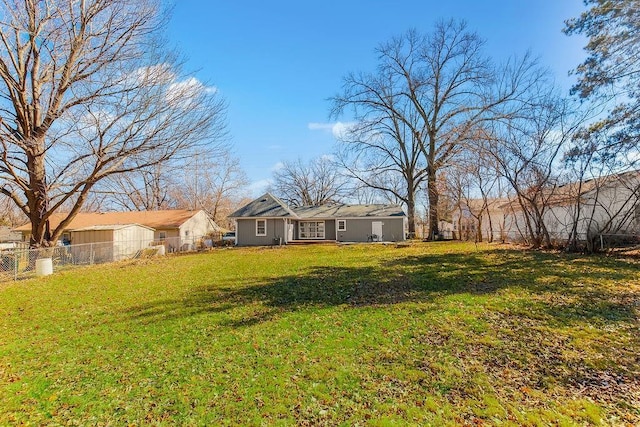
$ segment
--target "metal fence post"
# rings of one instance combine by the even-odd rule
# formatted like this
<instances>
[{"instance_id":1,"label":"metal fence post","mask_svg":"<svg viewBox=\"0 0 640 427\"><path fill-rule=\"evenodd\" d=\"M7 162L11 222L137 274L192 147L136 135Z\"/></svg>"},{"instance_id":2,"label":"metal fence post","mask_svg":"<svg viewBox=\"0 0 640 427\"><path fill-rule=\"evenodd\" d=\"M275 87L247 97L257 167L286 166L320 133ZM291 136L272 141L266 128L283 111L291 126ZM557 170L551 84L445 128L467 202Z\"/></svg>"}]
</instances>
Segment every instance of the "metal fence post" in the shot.
<instances>
[{"instance_id":1,"label":"metal fence post","mask_svg":"<svg viewBox=\"0 0 640 427\"><path fill-rule=\"evenodd\" d=\"M17 281L18 269L18 261L17 250L18 249L14 248L13 253L14 275L14 281Z\"/></svg>"}]
</instances>

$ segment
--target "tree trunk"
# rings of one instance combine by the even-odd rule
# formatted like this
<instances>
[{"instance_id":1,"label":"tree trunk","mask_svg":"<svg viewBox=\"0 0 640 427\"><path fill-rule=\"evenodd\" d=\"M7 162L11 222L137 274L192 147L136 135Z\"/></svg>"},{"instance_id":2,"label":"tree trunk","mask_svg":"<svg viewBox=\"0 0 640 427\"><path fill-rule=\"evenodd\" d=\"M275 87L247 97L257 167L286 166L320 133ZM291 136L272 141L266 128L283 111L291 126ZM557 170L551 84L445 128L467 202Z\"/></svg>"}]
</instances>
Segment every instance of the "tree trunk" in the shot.
<instances>
[{"instance_id":1,"label":"tree trunk","mask_svg":"<svg viewBox=\"0 0 640 427\"><path fill-rule=\"evenodd\" d=\"M428 238L431 240L435 240L438 235L439 237L439 228L438 219L439 221L438 208L439 194L438 190L436 186L436 176L435 171L431 170L428 173L427 184L428 188L429 210L429 234Z\"/></svg>"},{"instance_id":2,"label":"tree trunk","mask_svg":"<svg viewBox=\"0 0 640 427\"><path fill-rule=\"evenodd\" d=\"M45 164L45 157L43 151L39 148L44 146L44 141L33 141L34 148L27 153L27 164L29 172L29 179L30 189L27 193L29 212L29 217L31 224L31 232L30 247L48 246L48 242L50 231L48 225L48 199Z\"/></svg>"},{"instance_id":3,"label":"tree trunk","mask_svg":"<svg viewBox=\"0 0 640 427\"><path fill-rule=\"evenodd\" d=\"M493 234L494 236L493 222L488 208L487 210L488 228L488 240L486 240L490 243L493 243L494 239Z\"/></svg>"},{"instance_id":4,"label":"tree trunk","mask_svg":"<svg viewBox=\"0 0 640 427\"><path fill-rule=\"evenodd\" d=\"M411 190L406 201L407 205L408 229L409 239L415 238L415 227L416 223L415 212L415 205L414 194L411 194Z\"/></svg>"}]
</instances>

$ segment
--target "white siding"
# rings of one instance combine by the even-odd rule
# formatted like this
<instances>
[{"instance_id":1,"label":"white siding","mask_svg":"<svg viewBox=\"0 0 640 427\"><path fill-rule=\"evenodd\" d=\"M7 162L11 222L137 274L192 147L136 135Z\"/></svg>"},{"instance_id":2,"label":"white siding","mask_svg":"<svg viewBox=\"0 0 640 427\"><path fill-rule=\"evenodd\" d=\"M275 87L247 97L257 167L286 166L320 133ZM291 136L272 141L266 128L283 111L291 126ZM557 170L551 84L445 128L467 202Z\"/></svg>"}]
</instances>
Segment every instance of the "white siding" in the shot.
<instances>
[{"instance_id":1,"label":"white siding","mask_svg":"<svg viewBox=\"0 0 640 427\"><path fill-rule=\"evenodd\" d=\"M149 228L137 225L131 225L114 230L114 260L118 260L130 257L138 251L148 247L154 239L154 230Z\"/></svg>"},{"instance_id":2,"label":"white siding","mask_svg":"<svg viewBox=\"0 0 640 427\"><path fill-rule=\"evenodd\" d=\"M204 211L199 211L192 217L181 225L179 235L183 244L194 244L195 240L213 232L217 231L215 224Z\"/></svg>"}]
</instances>

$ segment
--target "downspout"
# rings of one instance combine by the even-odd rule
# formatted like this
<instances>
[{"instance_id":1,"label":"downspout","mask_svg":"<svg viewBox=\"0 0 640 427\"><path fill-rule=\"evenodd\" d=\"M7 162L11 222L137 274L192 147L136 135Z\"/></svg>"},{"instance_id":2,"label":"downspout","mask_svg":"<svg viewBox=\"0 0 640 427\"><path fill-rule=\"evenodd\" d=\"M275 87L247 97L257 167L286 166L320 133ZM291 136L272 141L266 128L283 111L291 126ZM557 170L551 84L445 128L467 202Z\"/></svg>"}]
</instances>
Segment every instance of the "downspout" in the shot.
<instances>
[{"instance_id":1,"label":"downspout","mask_svg":"<svg viewBox=\"0 0 640 427\"><path fill-rule=\"evenodd\" d=\"M234 219L235 233L236 237L235 242L235 246L238 246L239 231L238 227L238 223L237 219Z\"/></svg>"}]
</instances>

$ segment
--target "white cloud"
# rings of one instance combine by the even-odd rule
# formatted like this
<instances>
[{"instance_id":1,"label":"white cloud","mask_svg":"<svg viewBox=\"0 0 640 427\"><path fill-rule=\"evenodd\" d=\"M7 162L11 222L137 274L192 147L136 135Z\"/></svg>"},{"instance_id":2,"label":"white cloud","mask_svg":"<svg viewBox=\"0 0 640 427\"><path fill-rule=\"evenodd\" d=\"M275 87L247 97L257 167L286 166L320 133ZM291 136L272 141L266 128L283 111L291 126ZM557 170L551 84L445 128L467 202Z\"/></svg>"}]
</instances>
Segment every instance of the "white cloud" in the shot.
<instances>
[{"instance_id":1,"label":"white cloud","mask_svg":"<svg viewBox=\"0 0 640 427\"><path fill-rule=\"evenodd\" d=\"M177 76L173 71L170 65L165 63L142 67L135 70L129 77L134 79L136 84L149 85L165 84L173 82L176 80Z\"/></svg>"},{"instance_id":2,"label":"white cloud","mask_svg":"<svg viewBox=\"0 0 640 427\"><path fill-rule=\"evenodd\" d=\"M175 92L179 94L190 93L194 93L198 91L203 91L207 93L217 93L217 88L213 87L209 87L205 86L202 82L194 77L191 77L187 79L182 81L176 81L169 86L168 91L171 92Z\"/></svg>"},{"instance_id":3,"label":"white cloud","mask_svg":"<svg viewBox=\"0 0 640 427\"><path fill-rule=\"evenodd\" d=\"M271 167L271 171L274 172L280 170L284 167L284 163L282 162L278 162Z\"/></svg>"},{"instance_id":4,"label":"white cloud","mask_svg":"<svg viewBox=\"0 0 640 427\"><path fill-rule=\"evenodd\" d=\"M193 102L197 97L200 92L212 94L216 93L217 89L214 87L207 87L199 80L193 77L190 77L185 80L172 82L168 87L166 91L166 99L168 103L184 109L194 108Z\"/></svg>"},{"instance_id":5,"label":"white cloud","mask_svg":"<svg viewBox=\"0 0 640 427\"><path fill-rule=\"evenodd\" d=\"M133 72L126 76L126 79L132 79L135 84L152 86L159 85L167 85L167 91L180 94L189 93L194 93L191 91L203 91L209 94L214 94L218 92L218 88L214 86L207 86L195 77L189 77L183 80L179 80L180 76L176 74L170 64L162 63L156 65L140 67Z\"/></svg>"},{"instance_id":6,"label":"white cloud","mask_svg":"<svg viewBox=\"0 0 640 427\"><path fill-rule=\"evenodd\" d=\"M247 188L252 195L252 197L258 197L266 192L268 187L271 185L272 181L269 179L263 179L256 181L252 182Z\"/></svg>"},{"instance_id":7,"label":"white cloud","mask_svg":"<svg viewBox=\"0 0 640 427\"><path fill-rule=\"evenodd\" d=\"M341 140L346 138L348 132L353 128L356 123L354 122L347 122L325 123L312 122L307 125L310 130L318 130L327 132L331 132L334 138Z\"/></svg>"}]
</instances>

